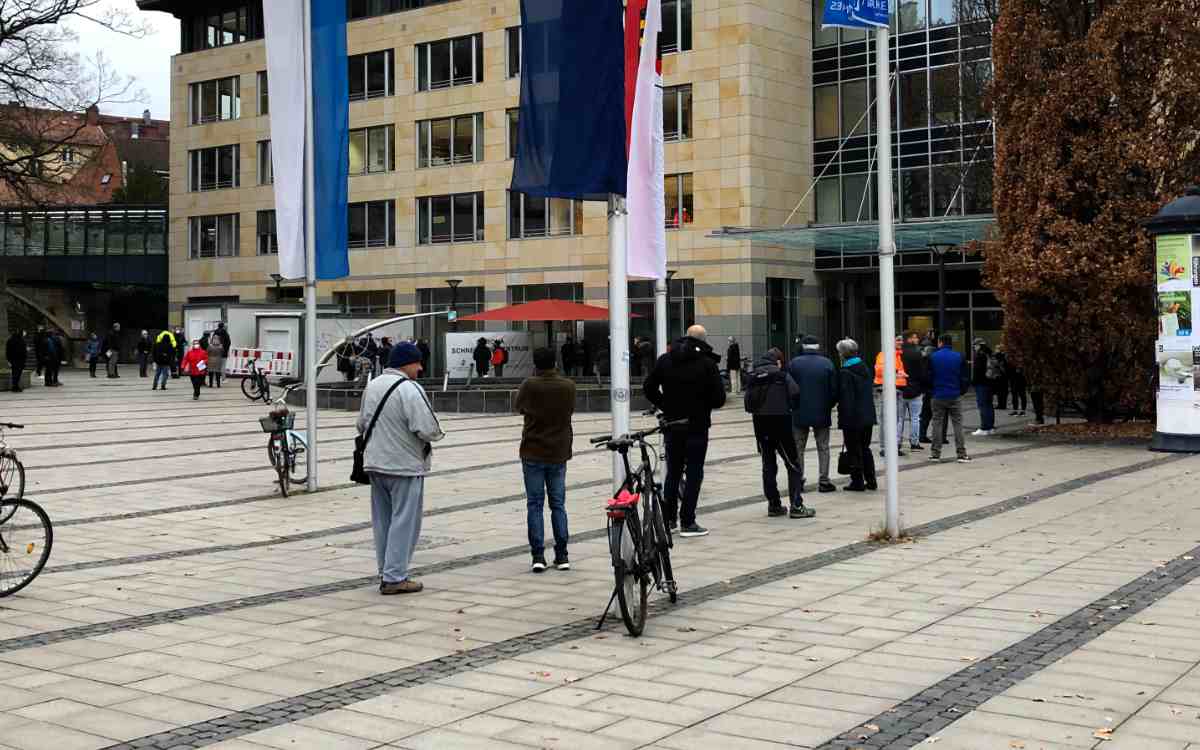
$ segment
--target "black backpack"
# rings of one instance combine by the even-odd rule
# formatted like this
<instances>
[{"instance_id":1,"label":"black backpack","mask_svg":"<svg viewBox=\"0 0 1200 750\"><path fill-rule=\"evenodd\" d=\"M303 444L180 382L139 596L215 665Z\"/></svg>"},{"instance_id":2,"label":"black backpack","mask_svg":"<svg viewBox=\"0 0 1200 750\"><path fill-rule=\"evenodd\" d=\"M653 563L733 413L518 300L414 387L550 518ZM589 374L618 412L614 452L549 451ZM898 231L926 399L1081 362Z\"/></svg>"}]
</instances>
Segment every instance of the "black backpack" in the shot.
<instances>
[{"instance_id":1,"label":"black backpack","mask_svg":"<svg viewBox=\"0 0 1200 750\"><path fill-rule=\"evenodd\" d=\"M746 412L753 414L759 413L766 404L770 389L776 384L782 382L785 374L782 370L771 372L763 370L753 372L748 375L744 384L744 407Z\"/></svg>"}]
</instances>

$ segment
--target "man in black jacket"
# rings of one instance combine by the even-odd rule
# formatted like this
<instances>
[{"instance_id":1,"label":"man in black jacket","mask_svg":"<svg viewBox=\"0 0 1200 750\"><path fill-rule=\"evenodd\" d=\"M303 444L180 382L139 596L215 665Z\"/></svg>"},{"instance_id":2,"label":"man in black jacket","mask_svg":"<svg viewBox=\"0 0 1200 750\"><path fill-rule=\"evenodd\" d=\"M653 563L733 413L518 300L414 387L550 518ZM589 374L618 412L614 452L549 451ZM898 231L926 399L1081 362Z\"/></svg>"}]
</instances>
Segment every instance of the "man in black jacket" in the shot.
<instances>
[{"instance_id":1,"label":"man in black jacket","mask_svg":"<svg viewBox=\"0 0 1200 750\"><path fill-rule=\"evenodd\" d=\"M6 358L10 366L12 378L11 385L11 391L15 393L21 392L21 379L27 358L27 346L24 331L18 330L8 340L6 346Z\"/></svg>"},{"instance_id":2,"label":"man in black jacket","mask_svg":"<svg viewBox=\"0 0 1200 750\"><path fill-rule=\"evenodd\" d=\"M701 325L694 325L687 329L687 334L658 359L643 385L645 396L671 420L688 418L688 425L670 428L663 434L667 457L667 472L664 485L665 516L673 529L677 519L680 524L680 535L684 537L705 536L709 531L696 523L696 510L702 482L712 410L724 406L726 396L724 385L717 368L718 357L706 340L706 331ZM680 475L686 464L687 479L681 510L679 494Z\"/></svg>"},{"instance_id":3,"label":"man in black jacket","mask_svg":"<svg viewBox=\"0 0 1200 750\"><path fill-rule=\"evenodd\" d=\"M144 378L148 376L148 367L150 360L150 356L153 346L147 330L142 330L139 340L136 346L136 350L139 367L139 377Z\"/></svg>"},{"instance_id":4,"label":"man in black jacket","mask_svg":"<svg viewBox=\"0 0 1200 750\"><path fill-rule=\"evenodd\" d=\"M837 343L837 349L842 361L842 366L838 373L838 427L843 431L844 445L849 458L851 482L844 489L850 491L876 490L877 486L874 462L870 447L872 430L876 422L872 370L860 359L858 343L848 338Z\"/></svg>"},{"instance_id":5,"label":"man in black jacket","mask_svg":"<svg viewBox=\"0 0 1200 750\"><path fill-rule=\"evenodd\" d=\"M761 455L763 490L768 502L768 517L789 515L793 518L812 518L816 512L805 506L802 496L802 472L792 431L791 404L801 395L797 385L784 366L784 354L778 348L772 348L757 361L745 384L744 408L751 413L758 450ZM782 457L787 471L790 510L782 504L778 487L776 453Z\"/></svg>"},{"instance_id":6,"label":"man in black jacket","mask_svg":"<svg viewBox=\"0 0 1200 750\"><path fill-rule=\"evenodd\" d=\"M119 378L118 365L120 357L120 323L113 323L111 328L104 338L101 349L107 358L107 377L110 379Z\"/></svg>"}]
</instances>

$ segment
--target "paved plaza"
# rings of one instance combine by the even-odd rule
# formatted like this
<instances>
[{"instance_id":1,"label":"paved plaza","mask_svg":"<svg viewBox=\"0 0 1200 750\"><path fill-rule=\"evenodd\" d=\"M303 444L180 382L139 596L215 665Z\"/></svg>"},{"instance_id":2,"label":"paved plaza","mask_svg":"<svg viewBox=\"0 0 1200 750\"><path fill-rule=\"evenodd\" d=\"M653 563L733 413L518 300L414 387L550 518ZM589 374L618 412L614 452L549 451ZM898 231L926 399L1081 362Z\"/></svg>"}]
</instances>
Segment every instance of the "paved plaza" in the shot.
<instances>
[{"instance_id":1,"label":"paved plaza","mask_svg":"<svg viewBox=\"0 0 1200 750\"><path fill-rule=\"evenodd\" d=\"M194 401L181 379L160 393L128 369L118 381L65 372L63 388L0 394L0 419L29 425L7 435L28 468L27 495L44 506L55 521L55 544L48 568L29 588L0 602L0 749L83 750L94 748L399 748L747 750L852 748L1200 750L1200 546L1199 459L1149 453L1142 447L1056 444L1023 439L1017 422L1001 418L1002 436L968 439L974 464L928 463L925 452L901 458L901 491L911 540L886 546L866 540L881 521L882 493L808 494L815 519L767 518L749 415L733 402L715 416L699 515L711 536L676 540L672 558L681 589L676 606L655 593L643 638L629 638L617 618L594 630L611 590L612 574L604 538L608 453L588 446L587 437L607 432L607 415L579 414L567 477L573 570L530 575L517 417L445 414L446 439L436 445L415 572L427 587L421 594L381 598L376 585L367 488L348 483L355 413L321 412L321 493L279 498L257 419L268 410L243 398L235 381ZM817 456L809 450L806 473L815 485Z\"/></svg>"}]
</instances>

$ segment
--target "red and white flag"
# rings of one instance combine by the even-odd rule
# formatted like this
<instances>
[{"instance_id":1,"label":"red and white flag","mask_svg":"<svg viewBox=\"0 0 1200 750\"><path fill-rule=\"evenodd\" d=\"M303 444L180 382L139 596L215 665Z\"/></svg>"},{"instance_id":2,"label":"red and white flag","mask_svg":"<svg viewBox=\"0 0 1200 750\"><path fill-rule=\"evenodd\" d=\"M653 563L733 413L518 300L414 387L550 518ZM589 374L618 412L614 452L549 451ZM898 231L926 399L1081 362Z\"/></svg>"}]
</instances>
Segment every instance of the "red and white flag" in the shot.
<instances>
[{"instance_id":1,"label":"red and white flag","mask_svg":"<svg viewBox=\"0 0 1200 750\"><path fill-rule=\"evenodd\" d=\"M626 13L626 108L628 140L627 205L627 274L634 277L666 279L666 256L663 131L661 62L658 56L658 40L662 22L661 0L629 0Z\"/></svg>"}]
</instances>

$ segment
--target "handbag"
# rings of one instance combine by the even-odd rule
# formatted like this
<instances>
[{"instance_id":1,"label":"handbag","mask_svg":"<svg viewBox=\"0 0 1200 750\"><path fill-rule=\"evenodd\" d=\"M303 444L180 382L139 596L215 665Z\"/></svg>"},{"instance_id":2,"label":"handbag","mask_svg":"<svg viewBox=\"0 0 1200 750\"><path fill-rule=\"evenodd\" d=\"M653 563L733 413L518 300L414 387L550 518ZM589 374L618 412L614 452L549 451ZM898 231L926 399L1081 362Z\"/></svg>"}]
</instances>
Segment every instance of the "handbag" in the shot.
<instances>
[{"instance_id":1,"label":"handbag","mask_svg":"<svg viewBox=\"0 0 1200 750\"><path fill-rule=\"evenodd\" d=\"M407 379L401 377L387 391L377 407L366 433L355 436L355 447L353 453L353 464L350 481L360 484L370 484L370 479L364 468L365 456L365 449L383 408L391 394Z\"/></svg>"},{"instance_id":2,"label":"handbag","mask_svg":"<svg viewBox=\"0 0 1200 750\"><path fill-rule=\"evenodd\" d=\"M851 463L849 454L845 446L843 445L838 458L837 467L837 471L839 475L847 476L851 474Z\"/></svg>"}]
</instances>

